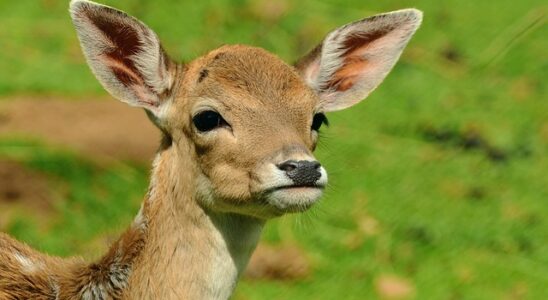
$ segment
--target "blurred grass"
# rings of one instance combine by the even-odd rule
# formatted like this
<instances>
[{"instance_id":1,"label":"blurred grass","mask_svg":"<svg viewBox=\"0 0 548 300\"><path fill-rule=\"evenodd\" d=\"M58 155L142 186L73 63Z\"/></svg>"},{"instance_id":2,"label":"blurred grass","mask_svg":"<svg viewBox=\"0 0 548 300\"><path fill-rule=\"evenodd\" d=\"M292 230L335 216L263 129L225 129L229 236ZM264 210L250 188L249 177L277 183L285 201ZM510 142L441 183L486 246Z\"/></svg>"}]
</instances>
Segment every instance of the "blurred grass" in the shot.
<instances>
[{"instance_id":1,"label":"blurred grass","mask_svg":"<svg viewBox=\"0 0 548 300\"><path fill-rule=\"evenodd\" d=\"M318 156L330 172L332 187L318 208L304 216L289 216L269 223L263 238L271 242L292 242L307 250L315 268L309 279L295 282L242 281L234 299L376 299L376 282L381 274L394 274L408 279L415 288L416 299L548 299L548 105L545 80L548 76L546 6L539 1L383 1L264 1L222 0L211 2L135 1L106 1L142 19L157 32L174 58L187 61L224 43L243 43L264 47L291 62L303 54L333 28L371 14L413 6L425 11L425 21L393 72L369 99L351 110L329 115L332 127L325 131ZM10 233L49 253L98 255L92 252L105 246L96 241L106 234L115 235L136 212L146 186L146 171L142 167L124 164L103 167L60 149L51 149L37 142L0 139L0 155L14 158L66 185L69 192L56 208L57 216L45 230L22 215L7 228ZM0 1L0 95L9 96L19 94L73 96L105 94L85 64L67 13L66 1L40 0Z\"/></svg>"}]
</instances>

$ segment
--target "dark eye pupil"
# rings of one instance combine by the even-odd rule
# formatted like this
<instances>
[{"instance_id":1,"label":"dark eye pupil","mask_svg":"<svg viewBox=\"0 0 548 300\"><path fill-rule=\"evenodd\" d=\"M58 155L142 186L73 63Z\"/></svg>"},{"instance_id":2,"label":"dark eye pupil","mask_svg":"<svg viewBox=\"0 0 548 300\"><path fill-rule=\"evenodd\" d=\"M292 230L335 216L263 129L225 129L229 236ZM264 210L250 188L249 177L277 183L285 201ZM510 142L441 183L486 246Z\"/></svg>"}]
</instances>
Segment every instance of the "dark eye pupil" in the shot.
<instances>
[{"instance_id":1,"label":"dark eye pupil","mask_svg":"<svg viewBox=\"0 0 548 300\"><path fill-rule=\"evenodd\" d=\"M313 119L312 126L311 125L312 130L318 131L322 125L323 124L329 125L326 117L323 113L318 113L314 115Z\"/></svg>"},{"instance_id":2,"label":"dark eye pupil","mask_svg":"<svg viewBox=\"0 0 548 300\"><path fill-rule=\"evenodd\" d=\"M203 132L212 130L225 124L226 123L219 113L212 111L205 111L200 113L193 117L193 122L195 126L198 130Z\"/></svg>"}]
</instances>

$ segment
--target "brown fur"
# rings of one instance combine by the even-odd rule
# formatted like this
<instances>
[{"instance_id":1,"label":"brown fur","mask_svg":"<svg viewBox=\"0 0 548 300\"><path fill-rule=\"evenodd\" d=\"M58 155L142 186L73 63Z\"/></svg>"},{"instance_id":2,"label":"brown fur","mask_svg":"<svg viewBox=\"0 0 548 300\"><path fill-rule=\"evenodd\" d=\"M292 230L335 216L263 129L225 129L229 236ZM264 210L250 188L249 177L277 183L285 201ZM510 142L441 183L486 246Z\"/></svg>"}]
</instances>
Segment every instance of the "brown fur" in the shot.
<instances>
[{"instance_id":1,"label":"brown fur","mask_svg":"<svg viewBox=\"0 0 548 300\"><path fill-rule=\"evenodd\" d=\"M106 286L107 299L121 299L123 290L128 285L117 286L110 281L121 273L127 278L130 269L141 250L144 243L143 229L131 229L127 230L111 248L107 254L96 263L87 264L80 259L61 259L52 257L39 253L25 245L14 240L0 232L0 299L82 299L84 294L97 285L102 285ZM32 267L26 266L16 259L15 255L22 257L30 263ZM103 299L98 296L92 299Z\"/></svg>"},{"instance_id":2,"label":"brown fur","mask_svg":"<svg viewBox=\"0 0 548 300\"><path fill-rule=\"evenodd\" d=\"M306 131L317 98L302 82L293 69L262 49L245 46L225 46L188 65L180 85L177 108L172 111L173 115L183 115L196 97L209 97L222 100L226 116L236 130L251 129L246 132L248 144L232 145L227 141L222 153L210 144L189 144L188 139L194 139L189 118L179 118L166 125L165 130L171 133L158 155L148 199L144 202L142 223L132 225L100 260L89 265L77 260L66 261L45 256L19 243L4 235L0 235L0 293L6 293L6 299L22 299L31 295L40 299L81 299L85 293L91 293L97 299L102 299L95 290L99 286L105 287L105 294L112 299L136 299L167 291L151 281L150 286L144 285L153 270L157 270L158 277L167 276L162 282L171 282L175 285L182 281L193 282L192 276L205 268L199 262L205 260L198 255L190 262L187 257L178 263L168 260L181 242L196 240L197 253L205 253L214 243L204 231L213 225L203 210L192 198L195 178L203 171L213 182L221 200L237 205L232 207L225 203L215 203L216 208L253 214L257 211L271 215L266 208L258 209L252 202L249 206L243 205L242 201L251 201L256 197L247 189L254 177L250 175L255 165L249 163L266 159L274 155L273 149L283 149L285 144L305 144L285 154L289 155L296 151L309 153L315 142L311 136L300 134ZM45 263L36 272L27 272L12 257L15 250L35 262ZM128 276L127 283L122 287L133 286L124 291L113 284L110 279L118 273ZM204 67L208 69L208 77L198 84L199 71ZM186 288L185 299L198 299L189 296L188 291L197 290L196 297L202 295L201 288ZM193 266L184 271L183 279L177 280L180 266ZM178 150L195 148L185 156L177 155ZM225 160L231 167L218 166L219 160ZM194 282L198 286L206 286L207 282ZM260 112L252 107L263 107ZM229 117L238 114L238 120ZM177 270L169 271L173 266L177 266ZM284 129L281 124L290 124Z\"/></svg>"},{"instance_id":3,"label":"brown fur","mask_svg":"<svg viewBox=\"0 0 548 300\"><path fill-rule=\"evenodd\" d=\"M155 160L148 192L140 212L133 223L102 258L90 265L78 259L63 260L41 254L0 233L0 299L228 299L258 240L264 222L273 217L306 210L318 200L327 181L326 171L317 164L318 175L313 185L301 186L295 182L279 164L289 161L305 161L315 163L312 153L318 140L318 132L311 125L315 114L343 108L358 102L383 79L420 22L420 13L411 9L357 22L337 30L298 64L296 69L264 50L243 45L225 46L184 65L171 62L163 51L155 34L142 23L115 9L81 0L72 0L71 12L86 58L97 78L112 95L129 104L145 108L150 118L165 135ZM193 118L205 110L217 112L226 121L225 125L202 133L193 122ZM381 44L382 59L371 64L376 67L369 71L368 51L371 43ZM326 79L338 88L323 91L317 77ZM363 84L364 73L375 80L374 84ZM395 22L403 24L396 35L392 33ZM374 26L370 34L365 25Z\"/></svg>"}]
</instances>

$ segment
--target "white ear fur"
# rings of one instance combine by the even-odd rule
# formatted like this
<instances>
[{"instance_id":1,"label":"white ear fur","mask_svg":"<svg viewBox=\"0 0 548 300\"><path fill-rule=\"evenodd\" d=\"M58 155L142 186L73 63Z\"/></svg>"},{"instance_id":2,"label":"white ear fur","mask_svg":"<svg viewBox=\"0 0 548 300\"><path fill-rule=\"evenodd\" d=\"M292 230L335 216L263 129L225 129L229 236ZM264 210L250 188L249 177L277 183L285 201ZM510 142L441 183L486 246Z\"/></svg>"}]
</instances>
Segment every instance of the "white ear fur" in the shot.
<instances>
[{"instance_id":1,"label":"white ear fur","mask_svg":"<svg viewBox=\"0 0 548 300\"><path fill-rule=\"evenodd\" d=\"M347 108L361 101L380 84L393 67L410 39L422 22L422 12L415 9L406 9L389 13L378 15L345 25L328 34L324 41L295 65L309 86L313 88L320 96L321 101L320 106L323 111L334 111Z\"/></svg>"},{"instance_id":2,"label":"white ear fur","mask_svg":"<svg viewBox=\"0 0 548 300\"><path fill-rule=\"evenodd\" d=\"M155 33L140 21L116 9L85 0L72 0L70 4L70 13L88 64L99 81L108 92L118 99L131 105L145 108L158 117L162 105L170 92L174 80L173 69L173 64L164 52Z\"/></svg>"}]
</instances>

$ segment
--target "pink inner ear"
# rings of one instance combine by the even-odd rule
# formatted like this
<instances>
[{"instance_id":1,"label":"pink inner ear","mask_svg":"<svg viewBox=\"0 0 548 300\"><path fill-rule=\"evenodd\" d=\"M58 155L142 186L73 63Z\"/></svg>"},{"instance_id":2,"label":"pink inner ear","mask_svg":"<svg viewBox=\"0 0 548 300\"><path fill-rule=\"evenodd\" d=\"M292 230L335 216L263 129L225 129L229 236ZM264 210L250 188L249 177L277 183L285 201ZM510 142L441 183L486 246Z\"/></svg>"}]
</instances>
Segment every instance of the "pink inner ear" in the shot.
<instances>
[{"instance_id":1,"label":"pink inner ear","mask_svg":"<svg viewBox=\"0 0 548 300\"><path fill-rule=\"evenodd\" d=\"M331 79L327 86L341 92L351 89L367 71L367 69L372 67L371 63L367 60L366 55L376 43L380 39L386 36L393 28L382 28L384 29L366 33L360 33L347 37L342 44L343 44L343 49L346 49L342 55L343 59L342 67L340 68L333 74Z\"/></svg>"},{"instance_id":2,"label":"pink inner ear","mask_svg":"<svg viewBox=\"0 0 548 300\"><path fill-rule=\"evenodd\" d=\"M126 86L129 86L133 84L143 84L144 82L141 76L137 73L138 71L133 64L133 62L127 62L127 59L121 60L117 60L108 53L104 55L108 61L107 65L110 67L113 73L117 78L120 82Z\"/></svg>"},{"instance_id":3,"label":"pink inner ear","mask_svg":"<svg viewBox=\"0 0 548 300\"><path fill-rule=\"evenodd\" d=\"M112 69L113 73L121 83L127 86L134 84L142 84L144 81L135 64L131 57L141 51L142 42L136 29L131 27L117 19L116 11L107 16L100 16L90 12L88 15L93 24L98 28L103 35L112 45L111 49L105 51L101 58L106 59L106 64Z\"/></svg>"},{"instance_id":4,"label":"pink inner ear","mask_svg":"<svg viewBox=\"0 0 548 300\"><path fill-rule=\"evenodd\" d=\"M384 28L370 32L362 32L356 33L347 37L343 44L343 49L347 49L342 56L352 55L356 53L360 49L372 43L381 38L386 36L386 35L395 28L387 27Z\"/></svg>"},{"instance_id":5,"label":"pink inner ear","mask_svg":"<svg viewBox=\"0 0 548 300\"><path fill-rule=\"evenodd\" d=\"M333 75L332 79L329 83L330 86L335 87L335 91L345 91L353 87L358 80L361 74L363 74L368 64L367 60L356 56L345 59L343 67L336 71Z\"/></svg>"}]
</instances>

